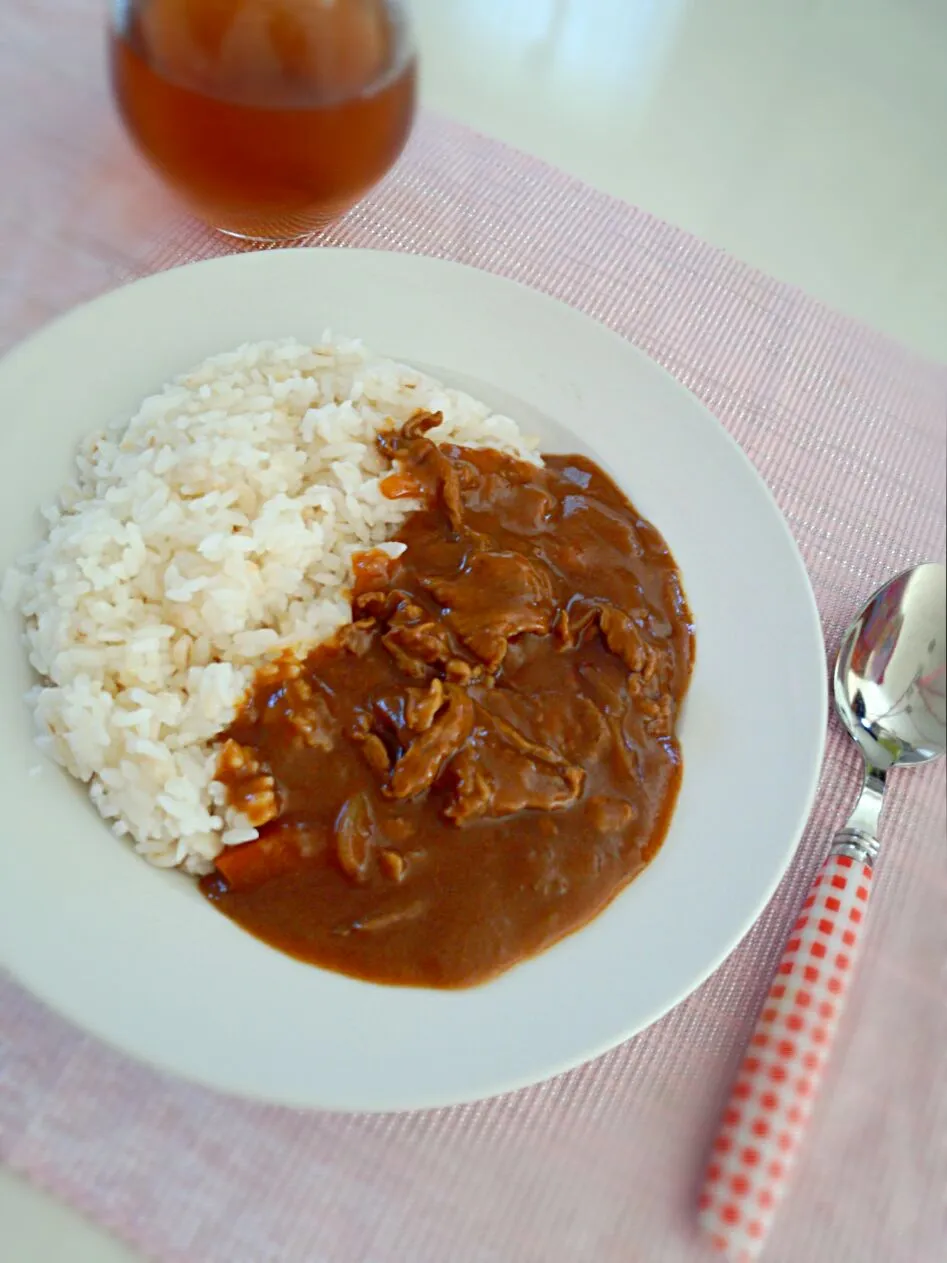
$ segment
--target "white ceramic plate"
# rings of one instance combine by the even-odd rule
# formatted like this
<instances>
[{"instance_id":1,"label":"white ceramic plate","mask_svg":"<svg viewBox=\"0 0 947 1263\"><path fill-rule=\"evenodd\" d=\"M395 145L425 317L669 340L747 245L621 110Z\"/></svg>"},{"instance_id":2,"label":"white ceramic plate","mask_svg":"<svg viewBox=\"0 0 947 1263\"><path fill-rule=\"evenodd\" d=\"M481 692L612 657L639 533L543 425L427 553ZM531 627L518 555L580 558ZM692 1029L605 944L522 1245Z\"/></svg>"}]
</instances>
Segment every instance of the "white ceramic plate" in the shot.
<instances>
[{"instance_id":1,"label":"white ceramic plate","mask_svg":"<svg viewBox=\"0 0 947 1263\"><path fill-rule=\"evenodd\" d=\"M650 867L592 924L539 957L472 991L444 992L378 987L298 963L253 939L207 904L187 877L152 869L108 833L76 784L52 764L29 776L38 759L23 696L31 681L14 617L0 616L0 801L0 949L14 976L62 1013L132 1055L220 1089L299 1107L389 1110L464 1102L535 1082L600 1054L652 1022L696 987L736 945L764 906L790 861L814 795L826 719L823 646L811 588L786 524L746 457L696 399L643 355L597 323L537 293L477 271L426 258L370 252L309 249L234 256L160 274L101 298L52 324L0 363L0 566L37 540L38 510L66 479L78 437L135 408L142 397L203 357L243 342L289 335L316 340L328 325L467 388L539 432L546 450L585 451L603 464L667 538L681 568L697 629L697 658L681 733L686 772L666 844Z\"/></svg>"}]
</instances>

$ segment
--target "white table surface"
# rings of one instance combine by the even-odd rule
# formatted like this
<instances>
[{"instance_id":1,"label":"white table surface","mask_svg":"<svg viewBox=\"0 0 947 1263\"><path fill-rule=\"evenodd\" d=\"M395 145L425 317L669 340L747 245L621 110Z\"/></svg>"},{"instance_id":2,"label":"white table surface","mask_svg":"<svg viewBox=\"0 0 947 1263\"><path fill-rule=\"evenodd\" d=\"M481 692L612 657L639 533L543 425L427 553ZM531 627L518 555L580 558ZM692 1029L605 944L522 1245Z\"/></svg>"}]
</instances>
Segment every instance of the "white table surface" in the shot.
<instances>
[{"instance_id":1,"label":"white table surface","mask_svg":"<svg viewBox=\"0 0 947 1263\"><path fill-rule=\"evenodd\" d=\"M730 251L738 257L937 358L947 359L947 134L947 0L493 0L414 0L428 105L537 155ZM0 1171L0 1262L5 1263L129 1263L133 1253L42 1194Z\"/></svg>"}]
</instances>

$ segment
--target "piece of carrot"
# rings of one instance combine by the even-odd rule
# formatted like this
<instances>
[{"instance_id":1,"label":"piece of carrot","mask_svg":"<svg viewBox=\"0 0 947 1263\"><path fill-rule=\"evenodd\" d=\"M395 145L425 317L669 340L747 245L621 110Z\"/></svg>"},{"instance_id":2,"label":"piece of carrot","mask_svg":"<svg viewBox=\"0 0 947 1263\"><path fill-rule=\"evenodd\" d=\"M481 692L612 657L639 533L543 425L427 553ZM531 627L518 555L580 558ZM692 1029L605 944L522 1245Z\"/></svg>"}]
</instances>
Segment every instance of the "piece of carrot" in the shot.
<instances>
[{"instance_id":1,"label":"piece of carrot","mask_svg":"<svg viewBox=\"0 0 947 1263\"><path fill-rule=\"evenodd\" d=\"M251 890L276 877L293 871L303 863L304 859L300 836L294 831L279 829L265 833L255 840L227 848L215 860L217 870L226 880L231 891L236 892Z\"/></svg>"},{"instance_id":2,"label":"piece of carrot","mask_svg":"<svg viewBox=\"0 0 947 1263\"><path fill-rule=\"evenodd\" d=\"M421 497L422 487L416 478L406 472L398 471L390 474L380 481L379 487L385 497L392 499Z\"/></svg>"}]
</instances>

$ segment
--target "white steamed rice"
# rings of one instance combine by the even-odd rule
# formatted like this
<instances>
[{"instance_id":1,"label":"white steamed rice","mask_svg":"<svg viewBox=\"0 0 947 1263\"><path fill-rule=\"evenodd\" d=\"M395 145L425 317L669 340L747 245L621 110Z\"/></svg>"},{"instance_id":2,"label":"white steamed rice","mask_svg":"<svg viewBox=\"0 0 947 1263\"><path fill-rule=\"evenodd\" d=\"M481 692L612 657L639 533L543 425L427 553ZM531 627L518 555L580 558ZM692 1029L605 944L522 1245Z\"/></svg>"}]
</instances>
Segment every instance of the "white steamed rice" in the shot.
<instances>
[{"instance_id":1,"label":"white steamed rice","mask_svg":"<svg viewBox=\"0 0 947 1263\"><path fill-rule=\"evenodd\" d=\"M89 787L92 800L117 835L129 837L142 855L156 865L205 873L224 846L250 840L256 832L221 804L221 787L214 782L218 737L231 721L257 667L278 652L310 648L348 621L352 553L389 540L416 503L386 500L378 485L386 470L372 442L378 431L422 409L444 413L433 439L498 448L536 461L535 451L512 420L410 368L369 354L358 341L326 338L316 347L289 340L249 345L211 358L144 401L136 415L86 439L76 458L76 475L45 514L48 537L4 576L3 599L24 616L30 661L43 681L30 694L42 748Z\"/></svg>"}]
</instances>

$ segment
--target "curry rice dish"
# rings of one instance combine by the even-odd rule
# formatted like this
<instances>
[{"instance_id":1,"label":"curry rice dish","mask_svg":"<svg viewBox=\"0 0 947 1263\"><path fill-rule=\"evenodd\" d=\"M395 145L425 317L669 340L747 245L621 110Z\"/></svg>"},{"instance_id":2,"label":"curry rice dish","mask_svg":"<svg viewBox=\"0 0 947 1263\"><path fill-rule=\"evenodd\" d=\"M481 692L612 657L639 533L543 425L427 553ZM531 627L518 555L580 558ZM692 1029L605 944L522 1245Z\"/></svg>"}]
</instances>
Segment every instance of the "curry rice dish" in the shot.
<instances>
[{"instance_id":1,"label":"curry rice dish","mask_svg":"<svg viewBox=\"0 0 947 1263\"><path fill-rule=\"evenodd\" d=\"M222 912L266 942L306 961L376 982L453 988L484 981L588 922L651 860L666 834L682 775L675 726L694 658L693 628L676 565L663 539L594 463L581 456L538 456L512 420L412 369L375 357L357 342L326 338L320 346L267 342L215 357L147 400L134 418L86 441L79 453L75 479L48 513L48 538L5 577L4 596L24 615L31 661L43 680L31 694L42 745L81 781L114 830L154 864L183 867Z\"/></svg>"}]
</instances>

